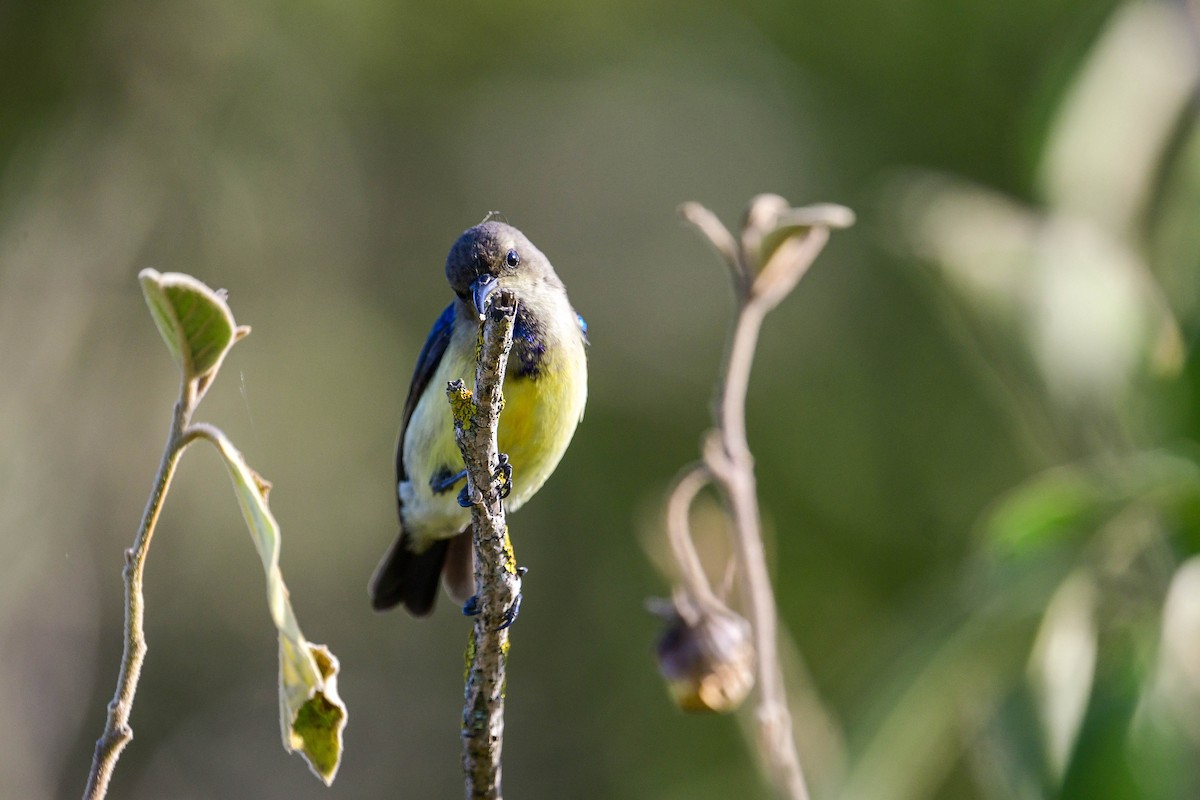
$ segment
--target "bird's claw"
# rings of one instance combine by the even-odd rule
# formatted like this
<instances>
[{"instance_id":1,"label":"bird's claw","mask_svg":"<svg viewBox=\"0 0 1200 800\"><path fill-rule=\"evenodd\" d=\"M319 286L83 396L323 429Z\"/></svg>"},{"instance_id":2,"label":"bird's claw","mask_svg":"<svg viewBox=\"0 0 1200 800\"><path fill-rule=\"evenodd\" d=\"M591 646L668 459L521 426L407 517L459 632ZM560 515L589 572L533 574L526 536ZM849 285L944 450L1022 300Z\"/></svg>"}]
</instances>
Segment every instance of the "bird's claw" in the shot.
<instances>
[{"instance_id":1,"label":"bird's claw","mask_svg":"<svg viewBox=\"0 0 1200 800\"><path fill-rule=\"evenodd\" d=\"M506 453L500 453L498 456L498 463L497 468L494 474L494 479L499 483L499 495L501 499L506 499L511 492L512 486L513 468Z\"/></svg>"},{"instance_id":2,"label":"bird's claw","mask_svg":"<svg viewBox=\"0 0 1200 800\"><path fill-rule=\"evenodd\" d=\"M517 597L509 608L507 608L502 616L502 623L496 628L496 632L509 628L516 620L519 614L522 601L522 594L518 593ZM478 616L482 610L479 603L478 595L473 595L464 605L461 613L465 616Z\"/></svg>"},{"instance_id":3,"label":"bird's claw","mask_svg":"<svg viewBox=\"0 0 1200 800\"><path fill-rule=\"evenodd\" d=\"M498 631L507 629L515 622L519 614L524 594L519 591L514 601L505 611L502 616L502 623L495 629ZM478 595L472 595L462 607L462 615L467 616L478 616L482 611ZM525 567L517 567L518 577L523 577L529 570Z\"/></svg>"},{"instance_id":4,"label":"bird's claw","mask_svg":"<svg viewBox=\"0 0 1200 800\"><path fill-rule=\"evenodd\" d=\"M511 492L512 486L513 467L509 461L507 454L501 453L498 456L497 467L493 474L493 478L498 486L497 490L500 500L506 499ZM457 504L463 508L471 508L474 504L469 492L470 486L468 482L459 492L457 496ZM431 483L435 492L444 491L455 482L466 477L467 473L466 469L457 475L440 483Z\"/></svg>"},{"instance_id":5,"label":"bird's claw","mask_svg":"<svg viewBox=\"0 0 1200 800\"><path fill-rule=\"evenodd\" d=\"M503 618L504 621L497 627L496 631L504 630L510 627L516 620L519 614L523 596L521 593L518 593L514 601L504 613Z\"/></svg>"}]
</instances>

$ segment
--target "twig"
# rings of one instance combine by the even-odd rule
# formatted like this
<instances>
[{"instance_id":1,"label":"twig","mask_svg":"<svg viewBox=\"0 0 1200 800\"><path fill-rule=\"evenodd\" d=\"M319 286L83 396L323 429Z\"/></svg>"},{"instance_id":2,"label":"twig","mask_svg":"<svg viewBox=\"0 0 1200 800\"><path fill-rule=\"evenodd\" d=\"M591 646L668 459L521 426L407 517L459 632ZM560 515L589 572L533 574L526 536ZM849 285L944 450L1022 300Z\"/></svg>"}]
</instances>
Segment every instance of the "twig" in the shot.
<instances>
[{"instance_id":1,"label":"twig","mask_svg":"<svg viewBox=\"0 0 1200 800\"><path fill-rule=\"evenodd\" d=\"M715 607L715 614L730 614L712 591L691 542L687 513L698 491L710 481L722 492L733 522L736 553L743 570L742 591L750 619L757 665L759 750L780 795L797 800L807 800L808 792L796 748L777 645L777 612L762 539L752 455L746 438L745 401L751 368L762 320L796 285L827 242L830 228L851 225L854 215L845 207L828 205L793 209L777 195L762 195L751 201L739 241L709 211L692 202L682 207L680 212L706 236L730 269L737 299L737 312L724 361L714 409L714 428L704 443L703 465L692 468L679 479L668 497L668 531L690 602Z\"/></svg>"},{"instance_id":2,"label":"twig","mask_svg":"<svg viewBox=\"0 0 1200 800\"><path fill-rule=\"evenodd\" d=\"M279 569L279 529L266 503L267 482L247 465L242 456L216 427L190 421L230 348L251 332L249 327L236 325L223 293L215 291L189 275L144 269L138 275L149 311L181 374L180 388L161 462L132 547L124 554L125 609L123 651L115 695L109 705L104 731L97 741L83 800L101 800L106 796L117 761L133 736L129 720L147 649L144 630L144 573L148 549L178 461L191 442L206 438L218 449L228 469L243 513L266 572L269 610L279 632L280 719L285 750L299 752L319 779L330 785L340 764L346 709L336 691L338 660L327 647L308 642L299 631Z\"/></svg>"},{"instance_id":3,"label":"twig","mask_svg":"<svg viewBox=\"0 0 1200 800\"><path fill-rule=\"evenodd\" d=\"M669 492L666 513L666 529L676 562L681 566L680 571L685 590L695 601L705 605L723 605L715 596L704 570L690 533L688 517L691 506L699 492L713 480L710 470L701 463L686 469L677 479L673 489Z\"/></svg>"},{"instance_id":4,"label":"twig","mask_svg":"<svg viewBox=\"0 0 1200 800\"><path fill-rule=\"evenodd\" d=\"M509 649L508 617L519 597L521 582L510 542L502 500L503 479L499 477L497 426L503 405L502 388L515 323L516 299L510 291L501 291L487 310L481 331L474 396L461 381L453 381L447 389L455 420L456 437L468 474L468 495L472 502L472 525L475 548L476 618L467 654L469 665L466 679L462 729L465 795L468 800L501 798L501 759L507 657Z\"/></svg>"},{"instance_id":5,"label":"twig","mask_svg":"<svg viewBox=\"0 0 1200 800\"><path fill-rule=\"evenodd\" d=\"M133 737L129 719L147 648L144 632L144 605L143 582L147 553L163 503L179 459L190 440L187 436L189 423L200 396L193 381L183 380L181 384L180 396L175 405L167 441L151 494L141 520L132 549L126 550L126 562L123 572L125 587L125 615L123 656L115 694L109 705L105 729L97 742L84 795L85 800L98 800L105 797L114 769L122 751Z\"/></svg>"},{"instance_id":6,"label":"twig","mask_svg":"<svg viewBox=\"0 0 1200 800\"><path fill-rule=\"evenodd\" d=\"M719 446L706 447L705 460L725 495L734 524L736 544L744 573L743 589L753 632L758 669L759 703L757 711L761 747L776 784L784 795L799 800L807 800L808 794L793 735L792 722L777 651L777 612L762 539L753 462L744 430L744 398L752 359L763 312L755 302L748 302L742 306L729 348L720 418L718 424Z\"/></svg>"}]
</instances>

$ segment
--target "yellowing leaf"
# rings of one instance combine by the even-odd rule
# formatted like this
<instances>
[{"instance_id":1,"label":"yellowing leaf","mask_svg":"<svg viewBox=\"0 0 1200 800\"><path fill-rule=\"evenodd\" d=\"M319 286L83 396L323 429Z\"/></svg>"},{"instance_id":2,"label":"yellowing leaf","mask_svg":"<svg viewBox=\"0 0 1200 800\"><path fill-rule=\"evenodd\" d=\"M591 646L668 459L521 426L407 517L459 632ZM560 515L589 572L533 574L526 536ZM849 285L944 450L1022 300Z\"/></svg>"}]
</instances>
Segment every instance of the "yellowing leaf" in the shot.
<instances>
[{"instance_id":1,"label":"yellowing leaf","mask_svg":"<svg viewBox=\"0 0 1200 800\"><path fill-rule=\"evenodd\" d=\"M205 436L217 446L231 475L240 506L263 564L266 577L269 612L279 632L281 730L285 749L302 755L314 773L327 785L331 784L337 772L343 747L342 737L347 718L347 710L337 691L338 660L326 646L308 642L302 634L292 608L279 566L280 530L267 504L266 495L269 484L247 465L242 455L220 431L205 428Z\"/></svg>"},{"instance_id":2,"label":"yellowing leaf","mask_svg":"<svg viewBox=\"0 0 1200 800\"><path fill-rule=\"evenodd\" d=\"M285 748L290 752L300 752L316 775L327 785L331 785L337 772L343 747L343 732L347 717L346 708L337 691L337 677L340 667L338 660L325 645L302 641L298 650L296 643L280 633L280 700L281 722ZM308 666L316 663L318 674L309 673Z\"/></svg>"}]
</instances>

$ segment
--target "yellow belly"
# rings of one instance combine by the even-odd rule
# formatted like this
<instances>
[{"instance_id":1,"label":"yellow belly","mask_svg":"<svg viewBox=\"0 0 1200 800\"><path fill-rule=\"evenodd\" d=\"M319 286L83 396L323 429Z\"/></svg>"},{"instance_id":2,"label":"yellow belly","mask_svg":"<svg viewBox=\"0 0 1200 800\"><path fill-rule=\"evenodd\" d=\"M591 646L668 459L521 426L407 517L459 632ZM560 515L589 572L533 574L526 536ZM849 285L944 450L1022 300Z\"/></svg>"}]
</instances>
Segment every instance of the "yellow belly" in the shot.
<instances>
[{"instance_id":1,"label":"yellow belly","mask_svg":"<svg viewBox=\"0 0 1200 800\"><path fill-rule=\"evenodd\" d=\"M507 510L517 510L544 484L563 456L581 416L586 399L586 359L581 342L572 341L546 354L536 379L508 377L504 385L505 405L501 415L498 433L498 450L507 454L513 469L513 489L505 504ZM462 377L470 387L474 387L474 348L455 347L451 344L414 412L403 442L403 455L408 479L399 486L402 502L403 526L418 545L457 534L470 522L470 511L457 505L459 483L450 491L434 494L429 479L446 469L454 473L464 468L454 437L453 424L443 387L451 380Z\"/></svg>"}]
</instances>

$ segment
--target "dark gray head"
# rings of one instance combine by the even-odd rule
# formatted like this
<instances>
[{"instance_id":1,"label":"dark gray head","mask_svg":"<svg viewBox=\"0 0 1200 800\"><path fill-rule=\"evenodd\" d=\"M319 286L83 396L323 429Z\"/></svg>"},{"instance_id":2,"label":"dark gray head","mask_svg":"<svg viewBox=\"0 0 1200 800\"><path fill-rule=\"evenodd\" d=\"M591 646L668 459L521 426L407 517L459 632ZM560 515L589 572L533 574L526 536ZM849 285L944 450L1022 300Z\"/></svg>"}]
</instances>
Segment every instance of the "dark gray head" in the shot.
<instances>
[{"instance_id":1,"label":"dark gray head","mask_svg":"<svg viewBox=\"0 0 1200 800\"><path fill-rule=\"evenodd\" d=\"M497 289L506 288L515 290L519 296L523 288L530 288L544 282L560 283L546 257L518 229L498 221L487 221L464 232L450 250L446 263L446 275L451 288L460 299L482 317L488 300Z\"/></svg>"}]
</instances>

